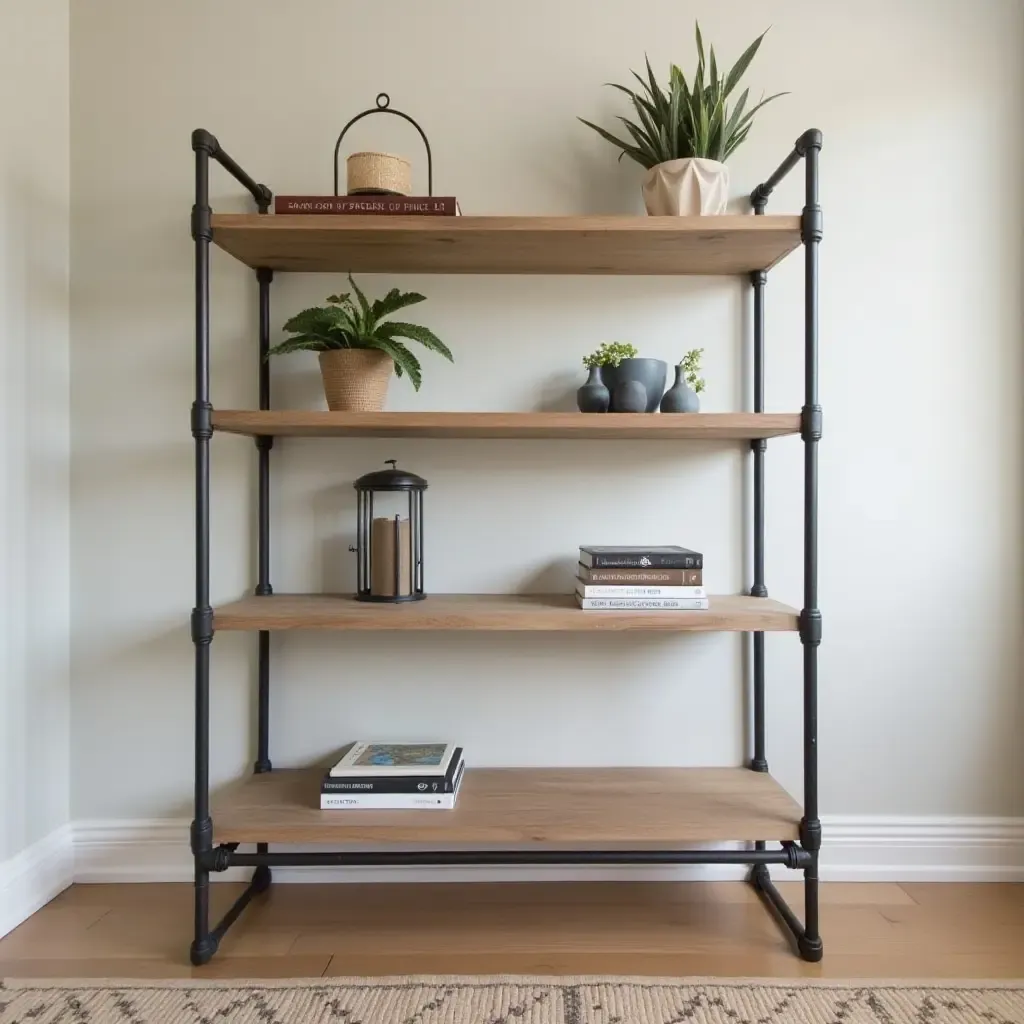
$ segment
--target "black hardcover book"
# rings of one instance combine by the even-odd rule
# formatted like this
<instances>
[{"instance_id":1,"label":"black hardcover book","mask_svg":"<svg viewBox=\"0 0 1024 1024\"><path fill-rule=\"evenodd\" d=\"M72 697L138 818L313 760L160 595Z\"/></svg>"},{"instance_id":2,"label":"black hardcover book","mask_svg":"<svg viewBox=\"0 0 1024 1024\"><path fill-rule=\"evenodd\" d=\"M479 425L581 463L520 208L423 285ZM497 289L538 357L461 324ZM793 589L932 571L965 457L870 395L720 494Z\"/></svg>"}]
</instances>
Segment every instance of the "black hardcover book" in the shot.
<instances>
[{"instance_id":1,"label":"black hardcover book","mask_svg":"<svg viewBox=\"0 0 1024 1024\"><path fill-rule=\"evenodd\" d=\"M646 547L585 546L580 548L579 562L589 568L651 568L674 569L703 569L703 555L698 552L675 545L670 546Z\"/></svg>"},{"instance_id":2,"label":"black hardcover book","mask_svg":"<svg viewBox=\"0 0 1024 1024\"><path fill-rule=\"evenodd\" d=\"M372 776L344 777L335 777L325 774L321 784L321 793L383 794L452 793L454 789L454 783L459 767L463 760L463 748L455 748L445 776L403 776L387 778L376 778Z\"/></svg>"}]
</instances>

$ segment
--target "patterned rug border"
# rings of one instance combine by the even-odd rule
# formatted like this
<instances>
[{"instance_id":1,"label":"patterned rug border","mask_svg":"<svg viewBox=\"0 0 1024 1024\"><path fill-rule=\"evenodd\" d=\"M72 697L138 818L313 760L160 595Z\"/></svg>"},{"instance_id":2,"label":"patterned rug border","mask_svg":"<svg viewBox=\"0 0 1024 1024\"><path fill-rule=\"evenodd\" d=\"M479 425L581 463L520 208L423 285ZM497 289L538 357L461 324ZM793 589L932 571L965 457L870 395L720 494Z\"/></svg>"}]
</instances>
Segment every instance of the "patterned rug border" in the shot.
<instances>
[{"instance_id":1,"label":"patterned rug border","mask_svg":"<svg viewBox=\"0 0 1024 1024\"><path fill-rule=\"evenodd\" d=\"M10 991L45 991L77 989L158 990L189 988L226 990L246 988L280 989L317 987L367 989L446 986L461 989L484 989L503 985L559 987L613 985L647 989L690 987L753 988L784 990L817 988L840 992L867 989L879 991L924 990L955 990L967 992L1004 991L1024 991L1024 979L872 979L778 978L607 976L510 975L488 976L458 975L415 975L411 976L349 977L325 977L282 979L127 978L123 979L0 978L0 991L5 987Z\"/></svg>"}]
</instances>

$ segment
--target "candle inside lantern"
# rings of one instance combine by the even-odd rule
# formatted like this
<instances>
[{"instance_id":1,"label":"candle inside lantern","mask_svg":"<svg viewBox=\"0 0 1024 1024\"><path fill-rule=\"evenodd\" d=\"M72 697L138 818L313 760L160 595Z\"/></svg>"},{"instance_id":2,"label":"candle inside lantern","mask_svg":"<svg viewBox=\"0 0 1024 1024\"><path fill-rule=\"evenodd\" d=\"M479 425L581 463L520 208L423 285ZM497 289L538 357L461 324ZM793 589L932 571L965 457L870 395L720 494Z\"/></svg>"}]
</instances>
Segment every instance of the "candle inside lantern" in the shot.
<instances>
[{"instance_id":1,"label":"candle inside lantern","mask_svg":"<svg viewBox=\"0 0 1024 1024\"><path fill-rule=\"evenodd\" d=\"M396 516L392 518L381 517L372 519L370 542L371 554L370 563L371 567L370 594L375 597L399 597L411 595L412 589L412 543L409 520Z\"/></svg>"}]
</instances>

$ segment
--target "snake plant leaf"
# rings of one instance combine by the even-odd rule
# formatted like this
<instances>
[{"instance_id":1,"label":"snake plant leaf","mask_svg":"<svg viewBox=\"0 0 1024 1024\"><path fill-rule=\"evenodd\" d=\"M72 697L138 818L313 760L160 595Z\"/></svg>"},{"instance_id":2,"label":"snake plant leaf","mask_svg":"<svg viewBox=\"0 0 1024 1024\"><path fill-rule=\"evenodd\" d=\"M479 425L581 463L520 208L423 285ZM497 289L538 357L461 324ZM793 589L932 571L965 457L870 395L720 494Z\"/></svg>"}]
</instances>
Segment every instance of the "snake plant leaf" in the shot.
<instances>
[{"instance_id":1,"label":"snake plant leaf","mask_svg":"<svg viewBox=\"0 0 1024 1024\"><path fill-rule=\"evenodd\" d=\"M578 118L581 122L594 130L607 141L618 147L621 151L619 159L627 155L643 166L648 168L653 165L649 164L643 152L636 147L617 138L609 132L597 125L583 118Z\"/></svg>"},{"instance_id":2,"label":"snake plant leaf","mask_svg":"<svg viewBox=\"0 0 1024 1024\"><path fill-rule=\"evenodd\" d=\"M619 157L628 156L645 167L670 160L687 157L705 157L722 161L746 138L754 114L766 103L786 93L779 93L764 99L752 109L748 108L749 90L744 91L735 107L731 109L728 100L759 49L766 33L762 33L745 51L725 76L714 46L705 47L699 23L694 23L698 59L690 81L678 65L670 64L667 87L658 83L649 58L645 55L646 77L636 71L629 72L640 86L639 91L614 83L607 83L628 97L636 117L620 118L629 138L621 138L585 119L579 119L620 150Z\"/></svg>"},{"instance_id":3,"label":"snake plant leaf","mask_svg":"<svg viewBox=\"0 0 1024 1024\"><path fill-rule=\"evenodd\" d=\"M633 105L645 131L652 143L658 138L658 129L657 125L659 118L653 107L649 102L634 94L633 97Z\"/></svg>"},{"instance_id":4,"label":"snake plant leaf","mask_svg":"<svg viewBox=\"0 0 1024 1024\"><path fill-rule=\"evenodd\" d=\"M645 154L646 158L652 161L652 166L656 163L661 162L660 155L663 151L660 147L658 141L650 139L643 130L635 125L626 118L620 116L619 118L636 143L638 148Z\"/></svg>"},{"instance_id":5,"label":"snake plant leaf","mask_svg":"<svg viewBox=\"0 0 1024 1024\"><path fill-rule=\"evenodd\" d=\"M667 99L661 89L654 75L649 59L645 54L645 59L648 75L651 97L659 114L663 117L667 115L668 107Z\"/></svg>"},{"instance_id":6,"label":"snake plant leaf","mask_svg":"<svg viewBox=\"0 0 1024 1024\"><path fill-rule=\"evenodd\" d=\"M739 125L749 94L749 87L741 94L726 123L725 130L725 137L727 141L732 136Z\"/></svg>"},{"instance_id":7,"label":"snake plant leaf","mask_svg":"<svg viewBox=\"0 0 1024 1024\"><path fill-rule=\"evenodd\" d=\"M749 125L734 136L727 145L725 155L726 159L746 138L750 129Z\"/></svg>"},{"instance_id":8,"label":"snake plant leaf","mask_svg":"<svg viewBox=\"0 0 1024 1024\"><path fill-rule=\"evenodd\" d=\"M728 97L740 80L755 56L768 30L763 33L752 42L740 57L726 76L724 87L724 95Z\"/></svg>"},{"instance_id":9,"label":"snake plant leaf","mask_svg":"<svg viewBox=\"0 0 1024 1024\"><path fill-rule=\"evenodd\" d=\"M739 131L745 128L749 128L754 114L762 107L772 100L788 93L778 93L761 100L738 121L735 127L735 131Z\"/></svg>"},{"instance_id":10,"label":"snake plant leaf","mask_svg":"<svg viewBox=\"0 0 1024 1024\"><path fill-rule=\"evenodd\" d=\"M620 84L608 82L610 83L603 83L608 87L616 89L628 96L636 109L642 110L651 117L656 116L656 112L654 106L647 98Z\"/></svg>"}]
</instances>

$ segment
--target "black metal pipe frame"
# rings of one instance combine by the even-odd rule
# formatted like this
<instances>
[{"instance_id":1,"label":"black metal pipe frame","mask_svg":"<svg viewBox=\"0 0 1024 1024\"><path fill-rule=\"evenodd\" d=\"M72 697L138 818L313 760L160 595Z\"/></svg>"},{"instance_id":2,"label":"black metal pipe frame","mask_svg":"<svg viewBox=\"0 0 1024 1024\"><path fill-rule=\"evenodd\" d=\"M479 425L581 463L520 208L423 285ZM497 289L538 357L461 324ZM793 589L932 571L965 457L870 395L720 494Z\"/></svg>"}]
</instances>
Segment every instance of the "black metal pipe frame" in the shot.
<instances>
[{"instance_id":1,"label":"black metal pipe frame","mask_svg":"<svg viewBox=\"0 0 1024 1024\"><path fill-rule=\"evenodd\" d=\"M817 649L821 639L821 616L817 606L817 444L821 436L821 407L818 401L818 245L823 234L818 194L818 156L823 139L817 130L806 131L773 175L755 188L751 198L756 214L763 214L771 192L802 158L806 161L806 198L802 221L802 238L805 248L805 394L801 430L805 453L804 524L804 602L800 617L800 635L803 646L804 738L804 813L800 827L800 843L784 842L780 850L767 850L763 840L744 850L489 850L362 852L270 852L266 843L257 843L255 853L238 853L236 843L214 847L209 801L209 724L210 646L214 633L209 595L210 487L209 444L213 434L210 397L209 282L209 245L212 239L212 212L209 205L209 159L217 161L253 195L260 213L268 213L273 193L246 174L210 133L200 129L191 134L195 161L195 201L192 212L196 286L195 395L190 422L195 445L196 587L190 630L195 648L195 811L190 833L195 866L195 933L190 952L193 964L203 965L214 955L221 939L255 895L269 887L273 866L560 864L751 864L749 879L794 938L802 957L813 962L822 958L818 910L818 859L821 842L817 782ZM258 438L258 594L269 594L269 454L273 438ZM231 867L255 867L250 883L214 928L209 926L209 873ZM764 597L764 440L752 442L754 461L754 581L750 594ZM258 748L255 772L269 771L269 633L260 632L258 656ZM764 744L764 633L753 634L754 750L750 768L767 771ZM764 409L764 271L755 271L750 278L754 291L754 410ZM269 347L269 288L272 271L257 270L260 300L259 373L260 409L270 407L270 385L266 354ZM802 924L771 882L768 867L774 864L805 871L805 920Z\"/></svg>"},{"instance_id":2,"label":"black metal pipe frame","mask_svg":"<svg viewBox=\"0 0 1024 1024\"><path fill-rule=\"evenodd\" d=\"M805 915L802 925L773 884L766 864L755 865L749 879L792 934L803 959L813 962L822 960L823 946L819 930L819 855L821 843L821 826L818 814L817 742L817 649L821 641L821 614L817 604L818 443L822 434L822 413L818 391L818 248L823 233L821 208L819 204L819 155L822 145L822 132L812 128L799 137L792 151L770 178L755 188L750 198L756 214L762 214L772 191L803 158L805 162L805 202L800 226L805 255L805 319L804 342L805 396L801 416L801 437L804 444L804 593L799 625L803 654L803 749L804 813L800 825L801 847L807 858L803 866ZM758 332L763 330L763 275L752 275L755 291L755 410L759 388L763 390L763 336L759 347ZM758 488L759 470L755 448L755 581L757 585L759 532L763 543L763 476ZM756 763L757 717L764 712L757 704L757 642L755 634L755 759ZM763 648L760 663L763 670Z\"/></svg>"},{"instance_id":3,"label":"black metal pipe frame","mask_svg":"<svg viewBox=\"0 0 1024 1024\"><path fill-rule=\"evenodd\" d=\"M209 926L209 859L212 851L213 829L209 801L209 725L210 645L214 636L213 615L209 594L210 496L209 444L213 434L210 389L209 245L212 239L212 211L209 204L209 163L211 158L222 165L252 194L262 214L268 211L272 196L269 188L254 181L222 148L213 134L201 129L192 132L191 143L195 156L195 195L191 218L195 268L195 393L191 417L191 430L195 447L195 599L189 627L195 650L195 716L194 817L190 830L190 842L194 860L194 938L189 951L193 964L206 964L216 951L222 931L235 919L230 915L212 932ZM255 877L252 885L262 884Z\"/></svg>"},{"instance_id":4,"label":"black metal pipe frame","mask_svg":"<svg viewBox=\"0 0 1024 1024\"><path fill-rule=\"evenodd\" d=\"M239 853L223 846L212 852L210 864L212 870L225 870L230 867L271 866L408 866L493 865L680 864L783 865L795 869L808 866L810 855L795 844L788 844L780 850L582 850L479 850L346 852L342 851L268 853Z\"/></svg>"},{"instance_id":5,"label":"black metal pipe frame","mask_svg":"<svg viewBox=\"0 0 1024 1024\"><path fill-rule=\"evenodd\" d=\"M756 439L751 442L753 457L753 583L749 594L756 597L767 597L764 563L765 527L764 461L767 445L766 439ZM763 632L753 632L752 637L753 755L749 766L752 771L768 772L765 747L765 668ZM764 343L765 339L764 308L766 272L762 270L751 273L754 303L753 344L753 401L755 414L764 412ZM763 214L763 203L756 212Z\"/></svg>"}]
</instances>

